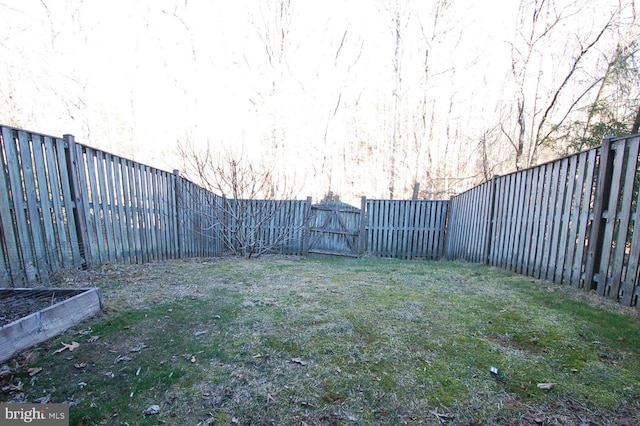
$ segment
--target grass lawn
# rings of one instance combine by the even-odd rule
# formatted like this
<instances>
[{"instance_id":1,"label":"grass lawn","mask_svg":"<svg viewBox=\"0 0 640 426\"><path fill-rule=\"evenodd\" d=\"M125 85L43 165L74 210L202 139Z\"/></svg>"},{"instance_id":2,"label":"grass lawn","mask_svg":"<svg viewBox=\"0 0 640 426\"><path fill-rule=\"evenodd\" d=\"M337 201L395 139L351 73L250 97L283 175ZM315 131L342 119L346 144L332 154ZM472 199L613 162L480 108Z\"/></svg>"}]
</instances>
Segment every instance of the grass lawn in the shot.
<instances>
[{"instance_id":1,"label":"grass lawn","mask_svg":"<svg viewBox=\"0 0 640 426\"><path fill-rule=\"evenodd\" d=\"M442 425L640 425L640 317L634 308L625 308L587 293L475 264L377 259L309 259L270 257L253 260L230 258L108 267L82 276L79 285L97 285L105 292L106 312L55 339L22 354L2 368L0 401L70 403L71 425L203 425L218 424L261 425L334 425L407 424ZM72 340L80 344L76 349L54 353ZM158 414L143 414L157 404Z\"/></svg>"}]
</instances>

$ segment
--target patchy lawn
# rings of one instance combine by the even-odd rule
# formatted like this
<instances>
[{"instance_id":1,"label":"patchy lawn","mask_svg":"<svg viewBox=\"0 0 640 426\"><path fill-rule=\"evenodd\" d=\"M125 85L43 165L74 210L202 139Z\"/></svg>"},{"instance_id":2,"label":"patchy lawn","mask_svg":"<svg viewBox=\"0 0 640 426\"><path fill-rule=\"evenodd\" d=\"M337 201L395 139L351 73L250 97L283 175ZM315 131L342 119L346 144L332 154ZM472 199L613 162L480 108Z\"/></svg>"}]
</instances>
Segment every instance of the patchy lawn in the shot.
<instances>
[{"instance_id":1,"label":"patchy lawn","mask_svg":"<svg viewBox=\"0 0 640 426\"><path fill-rule=\"evenodd\" d=\"M76 277L78 286L97 285L104 291L107 308L103 314L56 339L24 353L2 367L0 402L62 402L70 404L71 425L207 425L211 424L288 425L446 424L457 425L640 425L640 319L635 309L626 309L590 294L479 265L462 263L363 259L308 259L269 257L256 260L224 259L181 261L145 265L111 266ZM55 352L74 341L79 347Z\"/></svg>"}]
</instances>

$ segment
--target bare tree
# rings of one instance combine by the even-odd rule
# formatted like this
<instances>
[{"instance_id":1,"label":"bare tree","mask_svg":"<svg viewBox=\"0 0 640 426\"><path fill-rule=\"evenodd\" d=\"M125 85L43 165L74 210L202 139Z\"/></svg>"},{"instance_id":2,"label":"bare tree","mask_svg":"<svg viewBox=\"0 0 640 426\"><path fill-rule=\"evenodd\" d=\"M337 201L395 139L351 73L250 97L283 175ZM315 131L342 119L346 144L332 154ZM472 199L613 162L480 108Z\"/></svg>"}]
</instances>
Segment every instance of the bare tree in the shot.
<instances>
[{"instance_id":1,"label":"bare tree","mask_svg":"<svg viewBox=\"0 0 640 426\"><path fill-rule=\"evenodd\" d=\"M198 209L199 214L204 215L209 223L205 226L209 229L214 229L217 236L221 238L227 252L249 258L276 251L284 244L288 244L303 229L305 220L299 220L285 211L294 195L293 187L284 179L278 176L273 169L262 163L255 163L244 157L242 153L225 152L218 157L208 144L204 149L198 149L190 142L178 143L178 154L182 160L184 173L209 192L218 196L205 197L206 209ZM270 232L264 232L268 227Z\"/></svg>"},{"instance_id":2,"label":"bare tree","mask_svg":"<svg viewBox=\"0 0 640 426\"><path fill-rule=\"evenodd\" d=\"M512 111L513 125L502 127L502 131L513 148L516 170L528 167L536 162L540 148L551 143L559 130L574 112L578 110L592 92L604 78L597 70L597 63L592 57L607 35L611 32L619 12L615 12L598 28L590 34L582 35L576 32L565 43L565 53L560 58L549 58L558 64L553 66L543 53L549 49L550 42L564 36L559 31L563 23L576 15L576 2L559 9L554 0L522 0L520 7L520 24L517 29L515 41L511 44L511 75L516 86L515 107ZM545 73L559 76L550 82L546 80ZM590 67L589 72L585 71L585 67Z\"/></svg>"}]
</instances>

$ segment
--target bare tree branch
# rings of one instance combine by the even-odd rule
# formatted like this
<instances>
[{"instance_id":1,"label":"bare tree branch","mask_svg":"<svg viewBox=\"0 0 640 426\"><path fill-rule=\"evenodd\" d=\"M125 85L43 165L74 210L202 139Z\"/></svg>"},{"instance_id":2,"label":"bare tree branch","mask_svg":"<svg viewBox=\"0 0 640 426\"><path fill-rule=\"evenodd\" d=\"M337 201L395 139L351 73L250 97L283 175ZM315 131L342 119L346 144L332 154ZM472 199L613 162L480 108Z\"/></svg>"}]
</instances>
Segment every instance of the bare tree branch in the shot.
<instances>
[{"instance_id":1,"label":"bare tree branch","mask_svg":"<svg viewBox=\"0 0 640 426\"><path fill-rule=\"evenodd\" d=\"M560 85L555 91L552 99L548 105L538 125L535 140L535 145L539 146L545 143L547 139L547 135L545 138L541 138L542 129L546 123L550 112L554 109L561 94L567 84L571 79L585 55L595 46L612 23L613 17L611 17L596 36L587 46L583 48L575 59L569 71Z\"/></svg>"}]
</instances>

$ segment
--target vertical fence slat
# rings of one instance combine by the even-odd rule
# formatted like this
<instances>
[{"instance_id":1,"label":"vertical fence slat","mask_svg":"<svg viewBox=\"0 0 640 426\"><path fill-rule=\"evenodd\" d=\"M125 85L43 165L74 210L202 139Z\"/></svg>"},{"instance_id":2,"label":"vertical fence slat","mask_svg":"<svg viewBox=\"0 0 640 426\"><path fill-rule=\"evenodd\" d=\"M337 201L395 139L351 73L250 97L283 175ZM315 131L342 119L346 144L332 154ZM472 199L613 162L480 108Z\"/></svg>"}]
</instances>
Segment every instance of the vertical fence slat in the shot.
<instances>
[{"instance_id":1,"label":"vertical fence slat","mask_svg":"<svg viewBox=\"0 0 640 426\"><path fill-rule=\"evenodd\" d=\"M36 172L31 156L36 149L30 142L30 137L25 131L18 131L18 142L20 149L20 155L27 206L29 226L31 233L31 241L33 245L33 250L35 254L35 263L36 273L40 279L47 279L51 271L48 256L44 233L42 227L42 222L41 213L39 207L39 195L36 188ZM34 144L40 145L40 140L36 140ZM36 147L40 150L40 146Z\"/></svg>"},{"instance_id":2,"label":"vertical fence slat","mask_svg":"<svg viewBox=\"0 0 640 426\"><path fill-rule=\"evenodd\" d=\"M563 212L568 161L566 158L556 163L558 166L558 174L554 175L555 189L555 197L552 214L553 222L551 237L551 250L547 277L548 281L557 282L558 254L558 248L560 240L560 234L565 231L562 225Z\"/></svg>"},{"instance_id":3,"label":"vertical fence slat","mask_svg":"<svg viewBox=\"0 0 640 426\"><path fill-rule=\"evenodd\" d=\"M14 212L21 252L20 250L23 266L23 271L28 281L32 281L36 279L37 273L36 261L32 249L33 243L28 221L25 195L23 191L21 172L19 167L9 167L9 179L11 191L13 199ZM3 129L3 138L8 164L21 164L13 131Z\"/></svg>"},{"instance_id":4,"label":"vertical fence slat","mask_svg":"<svg viewBox=\"0 0 640 426\"><path fill-rule=\"evenodd\" d=\"M16 212L17 208L15 200L15 192L13 201L10 197L11 180L13 179L11 163L15 158L10 157L6 147L13 143L13 135L11 129L3 127L2 132L3 147L5 147L5 151L6 165L2 159L3 157L0 151L0 223L2 227L2 232L6 248L6 255L8 259L8 269L2 279L13 286L18 278L22 278L23 271L20 264L19 235L20 230L14 231L14 215L12 211ZM5 165L8 169L5 173Z\"/></svg>"},{"instance_id":5,"label":"vertical fence slat","mask_svg":"<svg viewBox=\"0 0 640 426\"><path fill-rule=\"evenodd\" d=\"M571 222L574 184L578 156L573 156L568 159L568 168L565 176L563 176L565 182L563 186L565 191L564 203L562 207L562 224L560 228L561 233L558 252L558 260L556 270L556 282L566 284L566 259L568 252L568 240L571 229Z\"/></svg>"},{"instance_id":6,"label":"vertical fence slat","mask_svg":"<svg viewBox=\"0 0 640 426\"><path fill-rule=\"evenodd\" d=\"M43 145L48 173L49 187L51 198L51 206L54 224L57 232L52 240L53 244L57 245L60 255L61 269L68 269L73 267L74 263L72 259L72 249L70 246L70 235L69 228L65 222L63 204L65 203L63 194L65 190L60 181L58 167L56 160L57 153L54 147L54 140L46 135L43 139Z\"/></svg>"},{"instance_id":7,"label":"vertical fence slat","mask_svg":"<svg viewBox=\"0 0 640 426\"><path fill-rule=\"evenodd\" d=\"M613 259L611 263L611 274L607 274L606 278L609 297L618 299L620 295L620 288L624 263L624 259L627 248L627 239L629 235L629 227L631 219L631 209L635 186L634 181L637 173L639 146L639 143L631 143L628 148L628 155L624 155L626 150L627 141L622 141L625 143L620 146L620 152L616 154L624 158L624 167L625 171L622 186L623 193L621 198L620 207L620 212L615 208L614 216L619 219L617 226L617 236L615 240L614 247Z\"/></svg>"},{"instance_id":8,"label":"vertical fence slat","mask_svg":"<svg viewBox=\"0 0 640 426\"><path fill-rule=\"evenodd\" d=\"M575 268L574 271L576 280L579 280L578 286L582 288L587 288L586 276L592 274L587 274L586 270L587 266L586 258L587 244L585 243L590 232L590 212L593 201L592 190L597 181L595 177L597 158L597 153L595 149L590 151L587 161L588 165L583 189L583 198L581 208L579 234L578 241L580 242L576 254Z\"/></svg>"},{"instance_id":9,"label":"vertical fence slat","mask_svg":"<svg viewBox=\"0 0 640 426\"><path fill-rule=\"evenodd\" d=\"M32 139L32 151L37 191L39 195L39 205L41 230L43 234L43 238L45 257L48 263L48 268L51 273L55 273L63 267L63 263L59 252L60 246L57 241L56 233L54 227L53 199L58 194L53 194L48 184L52 179L49 175L52 172L46 168L44 154L44 142L41 136L33 134Z\"/></svg>"},{"instance_id":10,"label":"vertical fence slat","mask_svg":"<svg viewBox=\"0 0 640 426\"><path fill-rule=\"evenodd\" d=\"M602 213L601 233L602 237L599 243L601 246L598 263L594 270L598 272L597 291L600 296L611 296L617 299L617 295L609 295L608 277L609 273L609 259L611 255L616 223L622 172L623 172L624 156L624 140L613 143L611 147L614 154L610 178L611 184L608 189L606 208Z\"/></svg>"},{"instance_id":11,"label":"vertical fence slat","mask_svg":"<svg viewBox=\"0 0 640 426\"><path fill-rule=\"evenodd\" d=\"M600 256L602 252L602 247L600 243L603 238L604 228L602 215L605 210L605 204L609 197L610 176L613 165L611 155L611 140L605 139L600 148L600 152L598 176L594 197L594 204L592 208L592 213L593 219L591 225L589 237L589 244L587 252L585 271L584 288L589 291L598 287L594 275L599 269Z\"/></svg>"},{"instance_id":12,"label":"vertical fence slat","mask_svg":"<svg viewBox=\"0 0 640 426\"><path fill-rule=\"evenodd\" d=\"M570 224L568 231L567 253L565 262L566 264L564 274L563 283L579 287L580 275L574 272L579 261L576 256L580 242L579 238L580 210L582 206L583 198L582 199L588 152L583 153L573 157L573 164L577 163L574 173L571 176L571 185L573 192L570 208L571 209Z\"/></svg>"},{"instance_id":13,"label":"vertical fence slat","mask_svg":"<svg viewBox=\"0 0 640 426\"><path fill-rule=\"evenodd\" d=\"M96 172L96 185L98 188L100 200L100 217L103 224L101 232L104 232L104 239L105 243L103 256L107 259L112 262L116 261L115 241L112 228L113 222L111 207L111 200L106 188L108 182L111 182L106 177L106 173L104 164L105 160L105 154L101 151L95 150Z\"/></svg>"}]
</instances>

